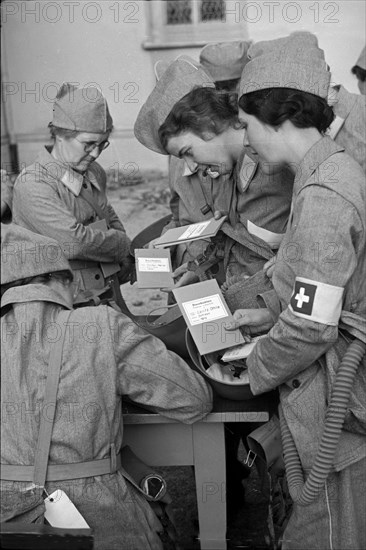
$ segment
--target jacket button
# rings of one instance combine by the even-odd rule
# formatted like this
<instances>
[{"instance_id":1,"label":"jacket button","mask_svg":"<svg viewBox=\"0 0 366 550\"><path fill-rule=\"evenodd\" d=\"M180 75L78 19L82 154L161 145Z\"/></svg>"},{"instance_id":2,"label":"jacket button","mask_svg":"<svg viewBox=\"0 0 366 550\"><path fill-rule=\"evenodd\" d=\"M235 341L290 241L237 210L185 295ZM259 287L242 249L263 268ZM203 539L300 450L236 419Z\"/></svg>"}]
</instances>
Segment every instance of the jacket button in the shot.
<instances>
[{"instance_id":1,"label":"jacket button","mask_svg":"<svg viewBox=\"0 0 366 550\"><path fill-rule=\"evenodd\" d=\"M83 187L86 188L87 188L87 184L85 183L83 183Z\"/></svg>"},{"instance_id":2,"label":"jacket button","mask_svg":"<svg viewBox=\"0 0 366 550\"><path fill-rule=\"evenodd\" d=\"M294 379L292 382L292 387L295 389L299 388L301 384L299 380L298 379Z\"/></svg>"}]
</instances>

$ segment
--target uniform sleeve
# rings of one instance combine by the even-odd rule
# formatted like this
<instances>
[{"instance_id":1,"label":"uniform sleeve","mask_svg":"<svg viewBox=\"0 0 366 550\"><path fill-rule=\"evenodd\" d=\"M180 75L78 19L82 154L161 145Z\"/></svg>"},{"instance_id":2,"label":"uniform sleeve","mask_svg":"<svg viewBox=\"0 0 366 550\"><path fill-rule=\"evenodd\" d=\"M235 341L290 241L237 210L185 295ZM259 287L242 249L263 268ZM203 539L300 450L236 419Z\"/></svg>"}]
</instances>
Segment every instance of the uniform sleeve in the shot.
<instances>
[{"instance_id":1,"label":"uniform sleeve","mask_svg":"<svg viewBox=\"0 0 366 550\"><path fill-rule=\"evenodd\" d=\"M205 417L212 409L212 390L203 377L194 371L176 354L167 350L163 342L138 327L127 317L114 311L111 307L108 312L111 331L113 335L114 352L117 374L117 390L120 395L127 395L136 403L150 407L159 414L185 423L192 423Z\"/></svg>"},{"instance_id":2,"label":"uniform sleeve","mask_svg":"<svg viewBox=\"0 0 366 550\"><path fill-rule=\"evenodd\" d=\"M58 241L63 247L67 259L85 259L94 261L123 263L124 258L129 255L129 247L130 241L123 230L111 229L104 231L94 229L79 222L61 198L55 188L42 178L41 174L24 173L17 181L14 188L14 221L19 224L37 233L46 235Z\"/></svg>"},{"instance_id":3,"label":"uniform sleeve","mask_svg":"<svg viewBox=\"0 0 366 550\"><path fill-rule=\"evenodd\" d=\"M276 323L281 312L281 304L277 294L275 290L272 289L265 292L258 294L257 299L258 304L262 307L266 307L270 314L273 322Z\"/></svg>"},{"instance_id":4,"label":"uniform sleeve","mask_svg":"<svg viewBox=\"0 0 366 550\"><path fill-rule=\"evenodd\" d=\"M251 388L254 394L259 394L270 390L285 382L308 367L331 347L338 338L338 323L342 307L344 289L352 276L357 264L357 245L363 226L358 213L353 206L333 191L319 186L308 186L302 192L297 200L292 223L292 240L280 249L273 279L274 286L283 279L295 282L292 288L288 287L287 305L266 338L260 340L247 360Z\"/></svg>"}]
</instances>

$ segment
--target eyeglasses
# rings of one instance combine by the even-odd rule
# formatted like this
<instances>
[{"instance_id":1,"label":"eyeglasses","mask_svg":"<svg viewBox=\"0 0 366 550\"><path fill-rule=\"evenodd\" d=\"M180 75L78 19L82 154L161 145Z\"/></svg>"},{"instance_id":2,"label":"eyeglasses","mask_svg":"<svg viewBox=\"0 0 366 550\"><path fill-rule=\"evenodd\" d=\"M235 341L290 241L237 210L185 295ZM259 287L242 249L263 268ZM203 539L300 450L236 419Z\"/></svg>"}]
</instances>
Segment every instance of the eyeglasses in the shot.
<instances>
[{"instance_id":1,"label":"eyeglasses","mask_svg":"<svg viewBox=\"0 0 366 550\"><path fill-rule=\"evenodd\" d=\"M98 148L99 152L100 152L106 149L110 144L111 143L107 140L100 143L94 142L93 143L87 142L83 142L76 138L75 136L74 140L75 138L80 144L84 145L84 150L87 154L88 153L92 151L96 148Z\"/></svg>"}]
</instances>

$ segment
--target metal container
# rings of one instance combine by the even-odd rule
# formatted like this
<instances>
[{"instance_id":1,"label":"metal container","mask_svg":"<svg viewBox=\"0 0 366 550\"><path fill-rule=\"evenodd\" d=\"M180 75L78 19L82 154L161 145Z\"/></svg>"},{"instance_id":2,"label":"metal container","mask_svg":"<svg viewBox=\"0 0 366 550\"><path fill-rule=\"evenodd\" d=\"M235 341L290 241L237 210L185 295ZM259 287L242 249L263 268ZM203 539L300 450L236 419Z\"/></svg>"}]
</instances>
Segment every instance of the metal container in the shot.
<instances>
[{"instance_id":1,"label":"metal container","mask_svg":"<svg viewBox=\"0 0 366 550\"><path fill-rule=\"evenodd\" d=\"M216 392L217 394L226 399L238 401L251 399L255 396L251 392L249 384L230 384L216 380L208 375L204 366L204 364L191 335L188 329L186 331L186 346L195 369L198 372L207 380Z\"/></svg>"}]
</instances>

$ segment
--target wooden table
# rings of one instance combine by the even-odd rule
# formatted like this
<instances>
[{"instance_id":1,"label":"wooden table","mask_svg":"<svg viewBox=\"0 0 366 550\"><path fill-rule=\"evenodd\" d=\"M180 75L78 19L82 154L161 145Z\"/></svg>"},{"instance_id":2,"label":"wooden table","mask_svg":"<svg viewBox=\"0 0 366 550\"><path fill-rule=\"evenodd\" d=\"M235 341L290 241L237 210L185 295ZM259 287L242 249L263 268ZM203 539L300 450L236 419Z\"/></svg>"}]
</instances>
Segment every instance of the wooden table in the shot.
<instances>
[{"instance_id":1,"label":"wooden table","mask_svg":"<svg viewBox=\"0 0 366 550\"><path fill-rule=\"evenodd\" d=\"M124 412L124 444L128 444L145 461L152 466L176 466L193 465L195 469L196 494L198 510L200 546L202 550L226 550L226 474L224 422L267 422L270 414L276 405L276 395L272 393L244 402L230 401L215 397L213 412L203 420L191 425L182 424L128 404Z\"/></svg>"}]
</instances>

